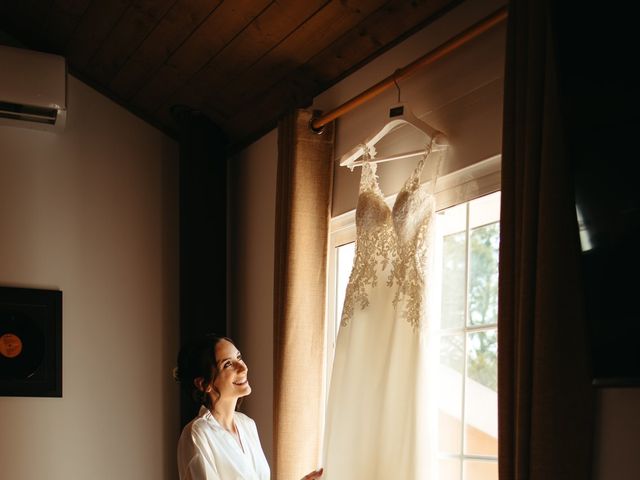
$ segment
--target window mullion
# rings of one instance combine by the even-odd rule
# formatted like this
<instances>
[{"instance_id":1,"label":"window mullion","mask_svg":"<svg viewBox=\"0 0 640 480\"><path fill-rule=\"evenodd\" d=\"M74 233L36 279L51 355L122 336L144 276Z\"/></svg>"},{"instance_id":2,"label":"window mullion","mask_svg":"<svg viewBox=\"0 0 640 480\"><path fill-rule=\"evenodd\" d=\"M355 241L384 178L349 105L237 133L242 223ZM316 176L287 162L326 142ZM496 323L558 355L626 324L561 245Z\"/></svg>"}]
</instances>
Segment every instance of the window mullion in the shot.
<instances>
[{"instance_id":1,"label":"window mullion","mask_svg":"<svg viewBox=\"0 0 640 480\"><path fill-rule=\"evenodd\" d=\"M469 203L466 204L465 225L465 270L464 313L463 336L463 356L462 399L462 406L460 427L461 429L461 442L460 449L461 455L460 476L460 480L464 479L464 465L466 434L465 424L466 420L466 395L468 364L468 354L467 327L469 323L469 293L470 271L470 208Z\"/></svg>"}]
</instances>

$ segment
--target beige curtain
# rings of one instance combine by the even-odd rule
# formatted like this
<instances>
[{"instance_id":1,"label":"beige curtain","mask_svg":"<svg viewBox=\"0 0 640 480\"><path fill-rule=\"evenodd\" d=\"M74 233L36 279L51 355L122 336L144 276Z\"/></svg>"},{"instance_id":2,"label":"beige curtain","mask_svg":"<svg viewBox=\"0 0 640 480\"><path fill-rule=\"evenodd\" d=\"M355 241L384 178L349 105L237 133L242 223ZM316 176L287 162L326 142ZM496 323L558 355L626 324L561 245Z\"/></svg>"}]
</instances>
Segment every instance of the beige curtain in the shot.
<instances>
[{"instance_id":1,"label":"beige curtain","mask_svg":"<svg viewBox=\"0 0 640 480\"><path fill-rule=\"evenodd\" d=\"M591 457L593 392L590 384L586 323L583 315L580 282L579 243L570 166L559 104L558 84L549 0L513 0L509 2L503 140L499 307L499 480L586 480L590 477Z\"/></svg>"},{"instance_id":2,"label":"beige curtain","mask_svg":"<svg viewBox=\"0 0 640 480\"><path fill-rule=\"evenodd\" d=\"M298 109L279 122L276 224L274 312L274 451L273 478L280 480L298 480L316 467L320 456L323 400L323 376L325 341L326 264L333 170L333 125L328 125L322 134L313 133L309 128L312 112Z\"/></svg>"}]
</instances>

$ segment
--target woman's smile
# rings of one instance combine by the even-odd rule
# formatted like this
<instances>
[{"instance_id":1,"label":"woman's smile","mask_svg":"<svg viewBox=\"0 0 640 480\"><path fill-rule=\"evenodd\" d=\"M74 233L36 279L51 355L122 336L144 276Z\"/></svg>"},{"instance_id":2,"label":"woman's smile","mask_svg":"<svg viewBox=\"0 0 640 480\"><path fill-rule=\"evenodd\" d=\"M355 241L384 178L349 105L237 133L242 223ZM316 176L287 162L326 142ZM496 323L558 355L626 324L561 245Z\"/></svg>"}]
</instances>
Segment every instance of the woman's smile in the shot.
<instances>
[{"instance_id":1,"label":"woman's smile","mask_svg":"<svg viewBox=\"0 0 640 480\"><path fill-rule=\"evenodd\" d=\"M245 396L251 393L251 387L248 381L248 368L242 358L241 354L233 344L226 340L221 340L216 344L215 355L217 363L218 373L215 378L214 383L215 387L221 398L237 398Z\"/></svg>"}]
</instances>

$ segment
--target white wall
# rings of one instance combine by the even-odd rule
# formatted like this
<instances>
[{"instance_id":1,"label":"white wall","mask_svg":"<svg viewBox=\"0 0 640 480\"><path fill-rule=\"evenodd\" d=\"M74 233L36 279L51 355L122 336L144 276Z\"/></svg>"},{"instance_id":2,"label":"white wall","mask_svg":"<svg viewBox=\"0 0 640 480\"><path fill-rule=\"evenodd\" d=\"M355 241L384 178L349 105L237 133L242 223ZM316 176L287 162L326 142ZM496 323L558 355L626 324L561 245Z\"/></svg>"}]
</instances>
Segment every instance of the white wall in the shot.
<instances>
[{"instance_id":1,"label":"white wall","mask_svg":"<svg viewBox=\"0 0 640 480\"><path fill-rule=\"evenodd\" d=\"M232 334L248 362L253 391L243 405L243 410L256 420L267 457L271 463L273 423L273 283L277 154L277 134L274 130L230 160L229 237L229 263L231 290L229 306ZM438 118L442 128L449 128L460 149L451 156L460 160L457 167L450 163L443 173L484 159L499 152L502 105L501 86L503 57L502 44L504 32L503 28L495 32L477 48L461 52L462 56L442 70L435 66L436 73L412 79L412 83L402 84L403 99L416 100L414 112L426 119L435 102L442 101L432 119ZM474 0L465 3L451 13L378 58L315 99L314 107L328 110L366 89L375 83L498 8L502 1ZM362 113L355 112L337 122L337 153L352 146L374 130L379 122L368 108L383 112L390 100L387 96L363 107ZM358 175L338 166L334 187L334 215L355 208ZM384 194L397 193L406 174L415 164L414 158L403 165L396 161L393 166L400 174L383 176L385 167L380 168ZM476 58L477 64L464 62L470 56ZM457 75L453 87L447 75ZM428 89L437 85L442 95Z\"/></svg>"},{"instance_id":2,"label":"white wall","mask_svg":"<svg viewBox=\"0 0 640 480\"><path fill-rule=\"evenodd\" d=\"M57 289L63 292L63 398L0 397L0 462L3 478L19 480L59 480L80 479L103 480L152 480L176 478L175 447L179 427L178 390L170 377L178 345L177 163L178 151L175 142L77 80L69 76L67 130L61 135L0 126L0 285Z\"/></svg>"}]
</instances>

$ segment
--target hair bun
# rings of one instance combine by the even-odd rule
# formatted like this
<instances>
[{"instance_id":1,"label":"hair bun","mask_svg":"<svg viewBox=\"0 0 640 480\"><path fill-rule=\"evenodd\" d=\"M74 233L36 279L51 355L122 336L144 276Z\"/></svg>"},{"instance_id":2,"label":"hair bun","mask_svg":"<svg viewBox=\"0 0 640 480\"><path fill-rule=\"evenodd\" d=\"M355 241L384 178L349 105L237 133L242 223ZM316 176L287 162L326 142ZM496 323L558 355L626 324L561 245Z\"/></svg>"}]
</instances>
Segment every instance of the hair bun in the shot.
<instances>
[{"instance_id":1,"label":"hair bun","mask_svg":"<svg viewBox=\"0 0 640 480\"><path fill-rule=\"evenodd\" d=\"M178 367L174 367L172 370L172 374L174 381L179 382L180 382L180 376Z\"/></svg>"}]
</instances>

